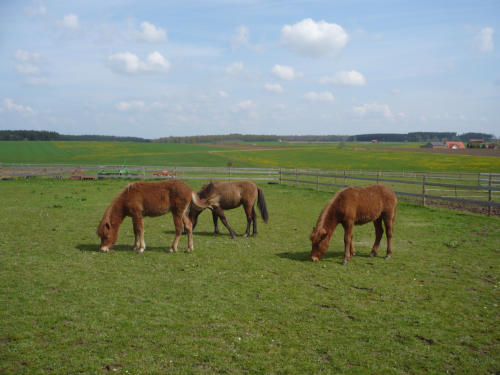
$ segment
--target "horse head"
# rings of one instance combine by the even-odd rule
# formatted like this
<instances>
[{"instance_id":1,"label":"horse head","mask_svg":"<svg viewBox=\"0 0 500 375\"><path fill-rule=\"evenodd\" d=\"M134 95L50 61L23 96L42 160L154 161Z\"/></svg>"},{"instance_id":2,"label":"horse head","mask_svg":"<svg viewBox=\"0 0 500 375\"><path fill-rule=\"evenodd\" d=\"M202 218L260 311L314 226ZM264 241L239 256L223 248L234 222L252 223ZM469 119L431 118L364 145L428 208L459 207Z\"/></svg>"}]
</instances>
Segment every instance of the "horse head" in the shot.
<instances>
[{"instance_id":1,"label":"horse head","mask_svg":"<svg viewBox=\"0 0 500 375\"><path fill-rule=\"evenodd\" d=\"M113 227L109 218L105 215L99 224L97 230L97 234L101 239L101 243L99 249L102 252L108 252L112 248L115 243L117 239L118 229Z\"/></svg>"},{"instance_id":2,"label":"horse head","mask_svg":"<svg viewBox=\"0 0 500 375\"><path fill-rule=\"evenodd\" d=\"M330 236L328 236L327 230L323 228L314 228L310 235L310 239L312 243L312 251L311 249L310 259L315 262L320 261L323 256L328 249L329 245Z\"/></svg>"}]
</instances>

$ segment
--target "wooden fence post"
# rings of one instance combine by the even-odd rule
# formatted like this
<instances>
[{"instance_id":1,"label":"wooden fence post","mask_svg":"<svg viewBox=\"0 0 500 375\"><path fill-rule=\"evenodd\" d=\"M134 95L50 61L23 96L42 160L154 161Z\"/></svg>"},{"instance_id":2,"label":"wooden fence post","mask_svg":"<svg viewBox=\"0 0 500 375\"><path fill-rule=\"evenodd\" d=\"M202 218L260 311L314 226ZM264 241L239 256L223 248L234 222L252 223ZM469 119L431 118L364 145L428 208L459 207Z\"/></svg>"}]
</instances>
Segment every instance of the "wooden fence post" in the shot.
<instances>
[{"instance_id":1,"label":"wooden fence post","mask_svg":"<svg viewBox=\"0 0 500 375\"><path fill-rule=\"evenodd\" d=\"M425 185L426 181L426 174L423 174L422 185L422 203L424 207L426 204L426 189Z\"/></svg>"},{"instance_id":2,"label":"wooden fence post","mask_svg":"<svg viewBox=\"0 0 500 375\"><path fill-rule=\"evenodd\" d=\"M228 173L229 181L231 181L231 167L228 168Z\"/></svg>"},{"instance_id":3,"label":"wooden fence post","mask_svg":"<svg viewBox=\"0 0 500 375\"><path fill-rule=\"evenodd\" d=\"M346 184L346 172L345 168L343 172L344 174L344 187L348 186Z\"/></svg>"},{"instance_id":4,"label":"wooden fence post","mask_svg":"<svg viewBox=\"0 0 500 375\"><path fill-rule=\"evenodd\" d=\"M279 184L282 184L282 168L280 168L279 173Z\"/></svg>"},{"instance_id":5,"label":"wooden fence post","mask_svg":"<svg viewBox=\"0 0 500 375\"><path fill-rule=\"evenodd\" d=\"M316 180L316 191L319 191L319 172L318 172Z\"/></svg>"},{"instance_id":6,"label":"wooden fence post","mask_svg":"<svg viewBox=\"0 0 500 375\"><path fill-rule=\"evenodd\" d=\"M379 184L380 172L381 171L377 171L377 184Z\"/></svg>"},{"instance_id":7,"label":"wooden fence post","mask_svg":"<svg viewBox=\"0 0 500 375\"><path fill-rule=\"evenodd\" d=\"M492 181L492 176L490 172L488 182L488 204L489 202L488 209L488 216L491 216L492 206L491 207L492 193L492 187L491 189Z\"/></svg>"}]
</instances>

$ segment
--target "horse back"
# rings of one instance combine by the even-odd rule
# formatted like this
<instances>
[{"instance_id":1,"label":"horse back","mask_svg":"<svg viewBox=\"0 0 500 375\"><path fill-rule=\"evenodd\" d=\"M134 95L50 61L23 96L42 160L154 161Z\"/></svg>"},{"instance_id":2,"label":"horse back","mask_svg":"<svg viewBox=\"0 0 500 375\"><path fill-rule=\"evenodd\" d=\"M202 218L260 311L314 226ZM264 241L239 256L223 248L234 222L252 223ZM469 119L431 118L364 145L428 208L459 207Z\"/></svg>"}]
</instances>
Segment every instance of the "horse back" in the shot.
<instances>
[{"instance_id":1,"label":"horse back","mask_svg":"<svg viewBox=\"0 0 500 375\"><path fill-rule=\"evenodd\" d=\"M210 205L218 206L224 209L230 209L235 208L246 202L254 203L257 197L258 192L257 187L255 184L249 181L233 181L231 182L216 182L210 183L211 187L204 192L202 191L199 192L200 197L207 199Z\"/></svg>"},{"instance_id":2,"label":"horse back","mask_svg":"<svg viewBox=\"0 0 500 375\"><path fill-rule=\"evenodd\" d=\"M336 199L336 214L344 219L353 220L356 225L364 224L375 220L382 216L393 217L397 204L397 200L393 191L389 188L383 185L372 185L362 188L348 188L343 190Z\"/></svg>"},{"instance_id":3,"label":"horse back","mask_svg":"<svg viewBox=\"0 0 500 375\"><path fill-rule=\"evenodd\" d=\"M140 212L144 216L159 216L172 211L184 212L192 199L191 194L192 190L187 184L180 180L165 180L167 181L149 182L140 181L132 184L124 190L124 198L128 213Z\"/></svg>"}]
</instances>

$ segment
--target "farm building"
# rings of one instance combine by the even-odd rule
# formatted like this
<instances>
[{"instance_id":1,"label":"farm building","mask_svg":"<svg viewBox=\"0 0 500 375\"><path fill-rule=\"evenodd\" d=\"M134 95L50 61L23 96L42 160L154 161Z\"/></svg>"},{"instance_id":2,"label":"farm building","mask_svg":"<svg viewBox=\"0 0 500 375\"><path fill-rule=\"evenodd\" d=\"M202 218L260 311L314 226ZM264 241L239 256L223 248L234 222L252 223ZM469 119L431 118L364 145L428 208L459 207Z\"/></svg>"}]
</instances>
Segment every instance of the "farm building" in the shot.
<instances>
[{"instance_id":1,"label":"farm building","mask_svg":"<svg viewBox=\"0 0 500 375\"><path fill-rule=\"evenodd\" d=\"M483 139L470 139L468 144L467 147L470 148L484 148L485 146L485 140Z\"/></svg>"},{"instance_id":2,"label":"farm building","mask_svg":"<svg viewBox=\"0 0 500 375\"><path fill-rule=\"evenodd\" d=\"M466 148L463 142L455 141L447 141L446 143L445 141L446 148L451 149L464 149Z\"/></svg>"},{"instance_id":3,"label":"farm building","mask_svg":"<svg viewBox=\"0 0 500 375\"><path fill-rule=\"evenodd\" d=\"M420 147L423 148L445 148L445 144L442 142L428 142L428 143Z\"/></svg>"}]
</instances>

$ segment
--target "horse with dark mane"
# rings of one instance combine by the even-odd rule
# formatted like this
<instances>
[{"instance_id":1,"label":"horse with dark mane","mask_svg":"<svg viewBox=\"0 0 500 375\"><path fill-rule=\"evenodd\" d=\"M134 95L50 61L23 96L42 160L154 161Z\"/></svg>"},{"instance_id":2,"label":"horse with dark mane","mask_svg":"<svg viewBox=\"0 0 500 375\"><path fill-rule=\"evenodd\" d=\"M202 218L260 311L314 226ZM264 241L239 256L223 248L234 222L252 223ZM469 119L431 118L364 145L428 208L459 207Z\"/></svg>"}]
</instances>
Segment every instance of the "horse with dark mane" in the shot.
<instances>
[{"instance_id":1,"label":"horse with dark mane","mask_svg":"<svg viewBox=\"0 0 500 375\"><path fill-rule=\"evenodd\" d=\"M200 198L207 203L212 211L212 215L214 224L214 234L219 234L218 223L219 218L228 230L232 238L235 239L235 232L229 225L224 214L224 210L236 208L242 204L247 218L246 234L242 235L245 237L250 235L250 227L253 222L253 230L252 235L257 235L257 215L254 208L256 200L263 220L267 224L269 216L264 196L262 189L250 181L234 181L232 182L212 182L202 187L198 194ZM193 224L193 230L197 223L197 219L201 211L196 207L191 207L189 216Z\"/></svg>"},{"instance_id":2,"label":"horse with dark mane","mask_svg":"<svg viewBox=\"0 0 500 375\"><path fill-rule=\"evenodd\" d=\"M310 236L312 247L310 259L316 262L320 260L328 249L331 237L336 227L340 223L344 228L344 258L342 264L346 264L355 253L352 238L353 226L373 222L375 229L375 241L369 256L376 256L378 251L383 232L382 221L385 225L387 241L387 251L386 258L390 258L392 251L392 242L393 228L397 206L397 199L395 193L389 188L383 185L372 185L362 188L348 187L336 193L323 209Z\"/></svg>"},{"instance_id":3,"label":"horse with dark mane","mask_svg":"<svg viewBox=\"0 0 500 375\"><path fill-rule=\"evenodd\" d=\"M141 254L145 249L143 216L160 216L172 211L176 233L175 238L170 248L170 252L177 251L178 242L182 233L183 223L188 235L188 251L193 251L192 223L188 216L189 207L194 206L201 209L206 207L193 190L183 181L174 179L157 182L150 182L138 181L127 186L112 202L106 210L97 229L97 235L101 238L100 251L108 252L115 243L118 237L118 229L126 216L132 217L135 242L134 250L138 250Z\"/></svg>"}]
</instances>

